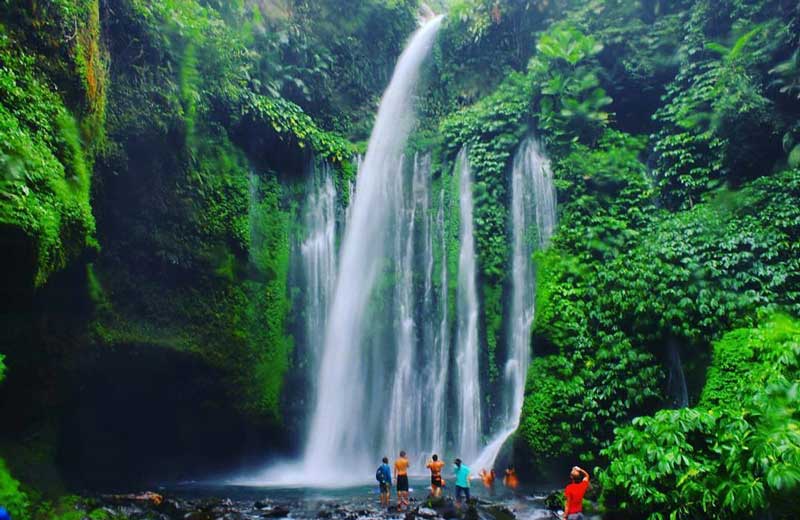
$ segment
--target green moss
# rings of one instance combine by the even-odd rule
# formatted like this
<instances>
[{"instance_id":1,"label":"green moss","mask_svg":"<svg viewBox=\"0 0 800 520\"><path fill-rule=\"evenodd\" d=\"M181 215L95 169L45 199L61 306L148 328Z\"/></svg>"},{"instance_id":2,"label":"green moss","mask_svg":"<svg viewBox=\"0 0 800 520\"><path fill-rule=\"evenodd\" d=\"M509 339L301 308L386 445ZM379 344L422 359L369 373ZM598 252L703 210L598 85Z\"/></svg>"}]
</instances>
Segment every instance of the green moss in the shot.
<instances>
[{"instance_id":1,"label":"green moss","mask_svg":"<svg viewBox=\"0 0 800 520\"><path fill-rule=\"evenodd\" d=\"M21 229L33 244L37 255L30 285L39 287L55 272L63 268L86 249L96 249L95 224L90 205L89 186L90 169L75 120L60 98L47 87L47 81L37 68L34 58L15 48L4 29L0 25L0 60L6 65L0 69L0 166L2 173L0 180L3 196L0 200L0 223Z\"/></svg>"},{"instance_id":2,"label":"green moss","mask_svg":"<svg viewBox=\"0 0 800 520\"><path fill-rule=\"evenodd\" d=\"M290 310L287 286L290 256L289 237L290 214L282 208L282 189L274 179L256 182L253 204L250 210L252 241L250 256L252 261L265 278L265 283L250 287L255 293L255 304L250 308L249 317L251 321L251 343L256 352L256 361L254 372L257 385L260 408L271 411L278 419L283 378L288 368L289 357L292 347L292 339L287 333L286 323Z\"/></svg>"}]
</instances>

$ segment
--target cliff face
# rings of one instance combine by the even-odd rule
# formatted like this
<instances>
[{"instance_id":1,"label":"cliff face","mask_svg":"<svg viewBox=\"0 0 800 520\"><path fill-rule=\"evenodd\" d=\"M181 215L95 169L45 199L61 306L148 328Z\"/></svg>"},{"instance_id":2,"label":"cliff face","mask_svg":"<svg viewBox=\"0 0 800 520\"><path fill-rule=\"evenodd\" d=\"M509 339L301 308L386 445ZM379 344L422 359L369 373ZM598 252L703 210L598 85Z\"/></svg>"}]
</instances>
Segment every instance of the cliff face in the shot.
<instances>
[{"instance_id":1,"label":"cliff face","mask_svg":"<svg viewBox=\"0 0 800 520\"><path fill-rule=\"evenodd\" d=\"M0 241L3 245L3 351L10 371L1 399L17 417L3 453L24 477L57 484L57 475L27 464L33 459L56 461L70 484L92 486L154 476L153 466L170 467L172 476L238 464L245 453L265 457L275 450L296 449L296 425L283 420L294 394L283 392L293 345L290 330L289 248L310 165L316 160L333 163L340 183L352 178L354 147L337 131L360 135L388 72L415 20L413 2L367 2L347 15L349 25L338 28L345 14L329 7L317 13L301 2L285 6L256 2L224 5L202 2L108 1L20 2L0 17L0 164L3 173L0 203ZM386 34L379 47L367 43L366 26ZM191 436L198 456L174 456ZM29 450L17 450L24 435L37 437ZM346 41L352 57L339 56Z\"/></svg>"}]
</instances>

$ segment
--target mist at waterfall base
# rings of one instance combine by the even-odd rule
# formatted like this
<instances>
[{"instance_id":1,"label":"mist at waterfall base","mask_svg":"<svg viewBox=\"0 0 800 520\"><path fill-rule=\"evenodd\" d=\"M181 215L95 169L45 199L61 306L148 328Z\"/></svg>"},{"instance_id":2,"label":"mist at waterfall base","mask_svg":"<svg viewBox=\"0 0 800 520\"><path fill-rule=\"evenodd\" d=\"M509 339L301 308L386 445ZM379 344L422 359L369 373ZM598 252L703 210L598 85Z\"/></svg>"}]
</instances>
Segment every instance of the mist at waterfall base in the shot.
<instances>
[{"instance_id":1,"label":"mist at waterfall base","mask_svg":"<svg viewBox=\"0 0 800 520\"><path fill-rule=\"evenodd\" d=\"M442 18L433 18L414 34L400 58L380 107L365 157L360 160L354 196L344 215L336 215L337 198L331 169L323 165L310 176L311 188L304 206L305 233L295 259L302 265L310 425L302 460L289 461L227 482L239 486L334 488L363 485L370 481L382 455L393 458L403 449L409 453L412 475L424 475L426 459L436 452L449 461L459 456L476 472L492 467L503 446L518 426L531 350L530 331L534 314L535 272L531 253L547 244L555 226L555 195L550 167L536 140L530 137L519 145L510 173L510 298L498 410L490 417L482 412L486 391L481 389L480 318L477 260L473 220L473 180L466 146L455 160L452 189L444 185L434 194L429 155L405 156L406 142L414 124L414 98L423 65L432 46ZM445 215L458 215L457 237L449 237ZM456 280L454 316L449 316L448 287ZM449 253L457 255L457 273L448 272ZM448 252L448 238L457 238L458 252Z\"/></svg>"}]
</instances>

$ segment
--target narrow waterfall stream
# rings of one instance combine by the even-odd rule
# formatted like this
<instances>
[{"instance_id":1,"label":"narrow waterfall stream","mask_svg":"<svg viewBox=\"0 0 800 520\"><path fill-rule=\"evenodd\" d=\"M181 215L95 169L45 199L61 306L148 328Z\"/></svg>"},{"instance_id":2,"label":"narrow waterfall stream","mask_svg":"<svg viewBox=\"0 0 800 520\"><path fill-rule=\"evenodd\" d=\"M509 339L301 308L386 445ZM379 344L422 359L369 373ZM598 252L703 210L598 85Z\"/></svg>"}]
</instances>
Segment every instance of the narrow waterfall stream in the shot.
<instances>
[{"instance_id":1,"label":"narrow waterfall stream","mask_svg":"<svg viewBox=\"0 0 800 520\"><path fill-rule=\"evenodd\" d=\"M306 348L310 358L309 365L309 374L318 373L323 347L323 336L319 333L325 329L336 276L336 210L337 198L330 165L324 162L321 167L315 168L312 176L310 194L304 209L304 222L307 234L300 246L300 254L302 262L305 292L304 297ZM315 378L309 376L309 381L313 386Z\"/></svg>"},{"instance_id":2,"label":"narrow waterfall stream","mask_svg":"<svg viewBox=\"0 0 800 520\"><path fill-rule=\"evenodd\" d=\"M454 384L456 392L456 436L460 457L469 462L479 455L482 430L482 420L481 407L483 400L480 390L478 319L479 315L473 213L472 177L466 148L462 148L456 161L456 168L459 181L460 213L460 227L459 240L460 244L457 299L457 327L455 349L456 380Z\"/></svg>"},{"instance_id":3,"label":"narrow waterfall stream","mask_svg":"<svg viewBox=\"0 0 800 520\"><path fill-rule=\"evenodd\" d=\"M531 254L547 245L556 225L556 196L550 164L536 139L528 137L521 144L513 160L511 176L511 229L512 233L511 284L511 299L510 312L507 324L507 359L505 363L500 424L499 431L481 454L475 464L475 468L491 468L505 442L518 426L523 403L526 377L531 355L530 334L535 312L536 274Z\"/></svg>"}]
</instances>

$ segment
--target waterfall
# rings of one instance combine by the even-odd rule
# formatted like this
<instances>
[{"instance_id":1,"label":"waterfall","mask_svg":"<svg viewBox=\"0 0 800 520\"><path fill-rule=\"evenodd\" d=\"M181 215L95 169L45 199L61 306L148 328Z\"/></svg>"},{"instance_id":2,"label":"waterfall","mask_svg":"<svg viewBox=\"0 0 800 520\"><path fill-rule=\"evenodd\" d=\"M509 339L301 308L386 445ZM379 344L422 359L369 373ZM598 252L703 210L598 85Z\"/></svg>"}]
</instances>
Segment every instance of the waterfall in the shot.
<instances>
[{"instance_id":1,"label":"waterfall","mask_svg":"<svg viewBox=\"0 0 800 520\"><path fill-rule=\"evenodd\" d=\"M415 33L399 59L389 86L383 96L365 158L358 173L352 210L342 245L334 293L327 322L323 352L318 380L319 390L304 458L306 482L341 483L341 468L346 467L352 475L368 474L374 464L375 447L385 445L386 408L392 401L386 386L393 384L384 366L380 336L365 333L373 309L369 308L380 272L386 269L385 258L393 252L386 245L392 243L392 215L402 207L402 190L396 189L397 177L403 178L402 153L414 121L413 97L423 62L429 53L441 23L441 16L427 23Z\"/></svg>"},{"instance_id":2,"label":"waterfall","mask_svg":"<svg viewBox=\"0 0 800 520\"><path fill-rule=\"evenodd\" d=\"M491 467L505 442L518 426L523 403L526 378L530 357L530 332L534 317L536 286L536 272L531 256L535 250L546 247L556 225L556 196L551 168L538 142L530 136L524 140L514 157L511 175L511 221L512 243L511 268L511 298L507 334L507 359L505 365L503 386L500 431L484 450L476 464L476 468Z\"/></svg>"},{"instance_id":3,"label":"waterfall","mask_svg":"<svg viewBox=\"0 0 800 520\"><path fill-rule=\"evenodd\" d=\"M300 246L300 253L303 270L305 291L304 296L306 350L310 358L309 373L314 374L318 373L323 344L323 336L325 328L336 275L336 207L337 199L330 164L325 163L319 168L315 168L311 179L310 194L304 208L304 220L306 235ZM309 378L313 386L314 377Z\"/></svg>"},{"instance_id":4,"label":"waterfall","mask_svg":"<svg viewBox=\"0 0 800 520\"><path fill-rule=\"evenodd\" d=\"M672 404L674 408L686 408L689 404L688 391L678 345L675 340L670 340L668 344L668 357L669 375L667 383L667 395L670 395L672 399Z\"/></svg>"},{"instance_id":5,"label":"waterfall","mask_svg":"<svg viewBox=\"0 0 800 520\"><path fill-rule=\"evenodd\" d=\"M447 239L444 206L444 190L441 190L437 216L437 225L436 229L441 251L441 265L439 275L440 286L438 311L439 315L439 321L438 328L434 330L432 357L430 364L429 384L427 393L430 397L431 429L430 452L442 451L446 443L447 409L447 386L450 358L450 339L447 310L448 302ZM431 245L431 260L433 258Z\"/></svg>"},{"instance_id":6,"label":"waterfall","mask_svg":"<svg viewBox=\"0 0 800 520\"><path fill-rule=\"evenodd\" d=\"M481 424L481 408L483 400L480 390L478 320L479 316L476 271L476 258L474 236L472 179L466 148L462 148L457 157L456 166L459 178L460 214L460 230L459 237L460 245L457 294L457 324L455 354L456 358L456 377L455 384L457 399L457 445L462 460L471 460L478 455L482 431Z\"/></svg>"}]
</instances>

